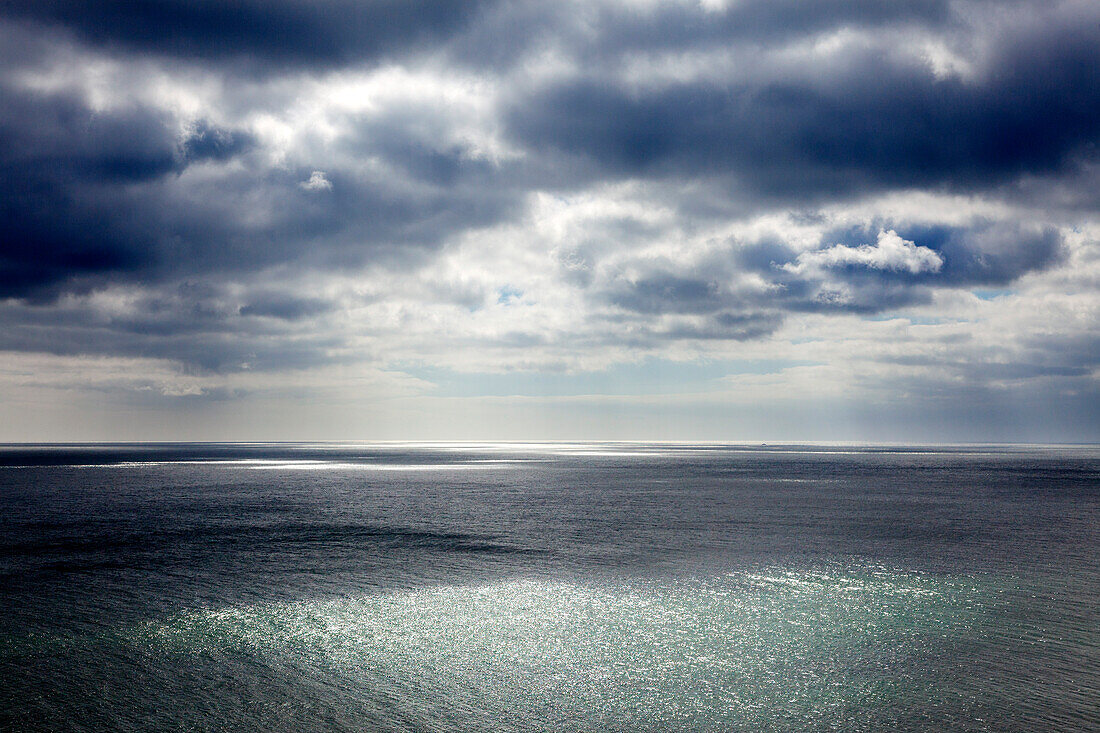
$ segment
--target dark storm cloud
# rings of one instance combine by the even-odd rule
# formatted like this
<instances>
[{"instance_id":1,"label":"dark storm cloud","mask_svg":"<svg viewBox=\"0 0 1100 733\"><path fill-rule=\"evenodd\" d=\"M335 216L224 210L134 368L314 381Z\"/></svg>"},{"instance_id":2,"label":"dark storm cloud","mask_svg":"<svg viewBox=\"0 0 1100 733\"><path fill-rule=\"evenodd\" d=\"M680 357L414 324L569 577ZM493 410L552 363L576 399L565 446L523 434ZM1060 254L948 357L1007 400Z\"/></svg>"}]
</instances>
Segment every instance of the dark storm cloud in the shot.
<instances>
[{"instance_id":1,"label":"dark storm cloud","mask_svg":"<svg viewBox=\"0 0 1100 733\"><path fill-rule=\"evenodd\" d=\"M1045 358L1049 362L1052 355L1061 363L1075 365L1086 372L1100 370L1100 335L1094 328L1085 333L1059 333L1052 331L1033 334L1022 340L1031 357L1037 360Z\"/></svg>"},{"instance_id":2,"label":"dark storm cloud","mask_svg":"<svg viewBox=\"0 0 1100 733\"><path fill-rule=\"evenodd\" d=\"M242 61L259 68L270 66L285 70L340 65L408 52L410 47L437 42L461 29L488 4L477 0L233 0L98 0L92 4L67 0L12 0L0 6L0 14L69 31L88 44L127 51L180 57L208 63Z\"/></svg>"},{"instance_id":3,"label":"dark storm cloud","mask_svg":"<svg viewBox=\"0 0 1100 733\"><path fill-rule=\"evenodd\" d=\"M715 281L679 276L659 271L627 283L623 289L610 293L609 301L622 308L643 314L678 313L711 313L724 306L720 284Z\"/></svg>"},{"instance_id":4,"label":"dark storm cloud","mask_svg":"<svg viewBox=\"0 0 1100 733\"><path fill-rule=\"evenodd\" d=\"M246 151L254 142L252 137L246 133L220 129L201 119L180 143L180 150L185 161L189 163L207 160L226 161Z\"/></svg>"},{"instance_id":5,"label":"dark storm cloud","mask_svg":"<svg viewBox=\"0 0 1100 733\"><path fill-rule=\"evenodd\" d=\"M141 182L180 172L189 165L209 160L223 161L247 151L254 141L248 133L218 128L203 119L180 136L175 129L175 120L165 113L138 106L120 110L92 112L81 100L69 95L43 95L5 90L3 109L0 113L0 151L4 156L0 163L8 174L43 179L52 178L55 183L71 181L90 185Z\"/></svg>"},{"instance_id":6,"label":"dark storm cloud","mask_svg":"<svg viewBox=\"0 0 1100 733\"><path fill-rule=\"evenodd\" d=\"M406 57L419 51L449 47L453 60L491 69L515 63L532 50L558 45L571 55L591 60L612 58L627 52L703 48L732 43L779 43L786 39L848 27L923 26L940 28L953 20L946 0L919 0L901 3L890 0L744 0L719 11L688 3L664 3L649 7L563 2L476 0L190 0L108 0L92 4L52 0L13 0L0 6L0 14L45 28L67 32L89 45L125 52L175 57L207 64L242 63L248 70L268 72L337 67L364 61Z\"/></svg>"},{"instance_id":7,"label":"dark storm cloud","mask_svg":"<svg viewBox=\"0 0 1100 733\"><path fill-rule=\"evenodd\" d=\"M0 97L0 220L5 225L0 236L0 296L33 296L54 283L82 275L147 267L153 259L150 243L156 236L149 212L142 211L140 187L177 174L189 166L212 160L221 161L246 152L253 142L248 133L222 129L203 121L181 137L170 116L142 107L93 113L81 101L69 95L42 95L5 89Z\"/></svg>"},{"instance_id":8,"label":"dark storm cloud","mask_svg":"<svg viewBox=\"0 0 1100 733\"><path fill-rule=\"evenodd\" d=\"M319 298L299 297L290 294L278 292L265 292L253 296L248 303L239 307L239 314L243 316L253 316L274 318L290 321L299 320L329 312L334 308L333 304Z\"/></svg>"},{"instance_id":9,"label":"dark storm cloud","mask_svg":"<svg viewBox=\"0 0 1100 733\"><path fill-rule=\"evenodd\" d=\"M303 189L312 172L308 169L269 168L247 159L256 142L248 132L225 129L201 120L180 133L177 119L141 106L93 112L85 102L69 94L43 94L0 88L0 215L6 227L0 238L0 297L52 298L65 290L98 287L110 282L174 280L187 275L232 275L292 261L325 267L355 266L371 260L392 261L418 257L418 252L465 228L492 223L516 209L517 193L490 185L491 169L452 150L437 151L424 143L384 128L372 142L355 149L358 156L374 155L422 182L411 186L396 178L371 180L338 171L328 172L329 189ZM237 158L243 165L198 182L180 176L193 165L226 163ZM257 223L252 215L258 208L269 213Z\"/></svg>"},{"instance_id":10,"label":"dark storm cloud","mask_svg":"<svg viewBox=\"0 0 1100 733\"><path fill-rule=\"evenodd\" d=\"M589 163L591 177L664 177L731 176L737 186L779 203L895 188L942 186L959 190L983 189L1009 182L1019 176L1069 171L1080 158L1093 156L1100 127L1100 51L1096 18L1050 26L1040 25L1000 37L985 70L974 80L937 76L928 65L885 50L859 50L819 67L798 68L780 77L742 78L725 83L689 81L640 88L596 72L554 83L516 101L507 118L515 139L544 154L573 156Z\"/></svg>"},{"instance_id":11,"label":"dark storm cloud","mask_svg":"<svg viewBox=\"0 0 1100 733\"><path fill-rule=\"evenodd\" d=\"M340 360L333 352L344 346L344 338L318 326L331 306L318 299L297 299L262 291L236 298L222 290L206 283L187 282L174 287L163 287L154 295L139 296L123 313L106 312L80 303L59 302L34 306L13 301L0 305L0 350L79 355L124 356L173 360L191 371L207 373L308 367Z\"/></svg>"},{"instance_id":12,"label":"dark storm cloud","mask_svg":"<svg viewBox=\"0 0 1100 733\"><path fill-rule=\"evenodd\" d=\"M906 2L891 0L821 0L814 2L799 0L746 0L730 3L725 8L709 10L700 3L663 3L650 8L599 7L593 25L601 39L600 47L617 51L695 48L738 41L771 44L806 35L818 34L841 28L876 28L889 25L905 27L910 24L935 27L944 25L951 20L950 4L944 0L918 0Z\"/></svg>"},{"instance_id":13,"label":"dark storm cloud","mask_svg":"<svg viewBox=\"0 0 1100 733\"><path fill-rule=\"evenodd\" d=\"M722 312L702 321L688 324L679 324L669 329L662 335L667 338L682 339L721 340L744 341L766 337L775 332L783 323L783 315L774 312L742 313Z\"/></svg>"},{"instance_id":14,"label":"dark storm cloud","mask_svg":"<svg viewBox=\"0 0 1100 733\"><path fill-rule=\"evenodd\" d=\"M938 28L958 25L950 10L950 3L943 0L917 0L909 3L890 0L740 0L722 8L706 8L704 3L680 2L639 3L559 2L528 1L493 4L482 17L454 37L449 48L453 59L475 67L498 69L514 64L529 54L551 49L582 62L584 66L611 64L628 55L705 50L742 44L773 45L842 29L911 28Z\"/></svg>"},{"instance_id":15,"label":"dark storm cloud","mask_svg":"<svg viewBox=\"0 0 1100 733\"><path fill-rule=\"evenodd\" d=\"M735 278L735 266L732 259L710 261L693 267L676 267L673 263L656 261L634 263L633 268L639 273L630 278L620 277L592 288L592 296L612 306L617 314L611 318L633 334L633 345L639 347L670 339L699 340L719 339L741 341L767 336L777 330L784 320L775 298L764 294L740 292L732 283Z\"/></svg>"},{"instance_id":16,"label":"dark storm cloud","mask_svg":"<svg viewBox=\"0 0 1100 733\"><path fill-rule=\"evenodd\" d=\"M469 184L481 189L490 198L497 188L508 188L514 181L509 179L509 171L478 157L466 145L443 142L448 131L448 120L431 107L394 104L382 114L362 115L348 115L340 120L350 131L334 144L335 152L351 161L374 157L384 160L416 184L421 182L449 189Z\"/></svg>"}]
</instances>

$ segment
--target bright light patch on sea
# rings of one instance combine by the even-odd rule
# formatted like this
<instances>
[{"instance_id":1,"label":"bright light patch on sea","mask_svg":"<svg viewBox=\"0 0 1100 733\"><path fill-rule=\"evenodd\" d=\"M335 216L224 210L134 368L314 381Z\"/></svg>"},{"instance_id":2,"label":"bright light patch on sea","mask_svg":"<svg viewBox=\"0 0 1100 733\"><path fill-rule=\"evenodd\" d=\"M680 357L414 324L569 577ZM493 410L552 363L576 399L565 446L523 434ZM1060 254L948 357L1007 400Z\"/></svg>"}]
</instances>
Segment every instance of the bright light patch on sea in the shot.
<instances>
[{"instance_id":1,"label":"bright light patch on sea","mask_svg":"<svg viewBox=\"0 0 1100 733\"><path fill-rule=\"evenodd\" d=\"M781 570L688 580L659 580L597 585L559 581L513 580L483 585L441 587L368 596L215 609L181 615L136 629L130 643L146 644L159 653L259 658L276 669L338 686L350 709L383 710L424 730L570 730L615 729L680 730L865 729L875 720L883 724L914 712L960 703L947 675L953 645L971 632L997 594L967 578L878 571L822 573Z\"/></svg>"},{"instance_id":2,"label":"bright light patch on sea","mask_svg":"<svg viewBox=\"0 0 1100 733\"><path fill-rule=\"evenodd\" d=\"M449 471L484 470L512 467L525 459L493 460L480 460L457 463L386 463L292 459L245 459L241 460L188 460L166 461L132 461L98 464L73 464L70 468L139 468L189 465L219 468L243 468L253 470L334 471Z\"/></svg>"}]
</instances>

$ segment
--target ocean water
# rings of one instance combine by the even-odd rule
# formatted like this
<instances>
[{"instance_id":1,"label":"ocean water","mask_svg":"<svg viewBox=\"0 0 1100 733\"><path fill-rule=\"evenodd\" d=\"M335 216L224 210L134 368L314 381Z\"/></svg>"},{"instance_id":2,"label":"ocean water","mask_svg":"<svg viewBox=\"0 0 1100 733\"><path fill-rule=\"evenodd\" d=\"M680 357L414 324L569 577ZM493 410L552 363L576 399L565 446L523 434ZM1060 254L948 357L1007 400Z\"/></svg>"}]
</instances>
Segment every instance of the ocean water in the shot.
<instances>
[{"instance_id":1,"label":"ocean water","mask_svg":"<svg viewBox=\"0 0 1100 733\"><path fill-rule=\"evenodd\" d=\"M0 730L27 731L1100 731L1100 450L1094 447L903 447L586 444L165 445L0 447Z\"/></svg>"}]
</instances>

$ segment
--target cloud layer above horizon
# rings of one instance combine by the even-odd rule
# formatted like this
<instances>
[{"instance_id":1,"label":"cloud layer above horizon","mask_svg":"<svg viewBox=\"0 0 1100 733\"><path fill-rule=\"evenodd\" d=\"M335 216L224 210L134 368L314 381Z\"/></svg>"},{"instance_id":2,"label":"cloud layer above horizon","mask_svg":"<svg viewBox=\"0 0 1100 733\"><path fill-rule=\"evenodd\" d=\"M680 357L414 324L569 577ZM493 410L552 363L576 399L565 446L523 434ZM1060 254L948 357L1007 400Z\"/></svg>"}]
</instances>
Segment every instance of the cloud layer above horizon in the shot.
<instances>
[{"instance_id":1,"label":"cloud layer above horizon","mask_svg":"<svg viewBox=\"0 0 1100 733\"><path fill-rule=\"evenodd\" d=\"M0 5L0 419L0 440L167 438L577 438L1100 441L1100 6L1093 2L874 0L319 1L111 0L95 3L14 0Z\"/></svg>"}]
</instances>

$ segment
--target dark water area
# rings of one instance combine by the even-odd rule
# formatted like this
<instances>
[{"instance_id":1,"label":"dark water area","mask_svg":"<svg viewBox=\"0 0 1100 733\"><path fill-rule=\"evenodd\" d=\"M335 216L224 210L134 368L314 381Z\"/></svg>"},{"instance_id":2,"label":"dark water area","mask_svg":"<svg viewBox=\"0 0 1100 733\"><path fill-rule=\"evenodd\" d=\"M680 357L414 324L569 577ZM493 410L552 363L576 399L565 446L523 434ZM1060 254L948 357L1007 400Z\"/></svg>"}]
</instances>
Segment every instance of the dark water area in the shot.
<instances>
[{"instance_id":1,"label":"dark water area","mask_svg":"<svg viewBox=\"0 0 1100 733\"><path fill-rule=\"evenodd\" d=\"M1084 446L928 447L584 444L369 445L195 444L0 447L0 727L13 731L669 731L1100 731L1100 448Z\"/></svg>"}]
</instances>

